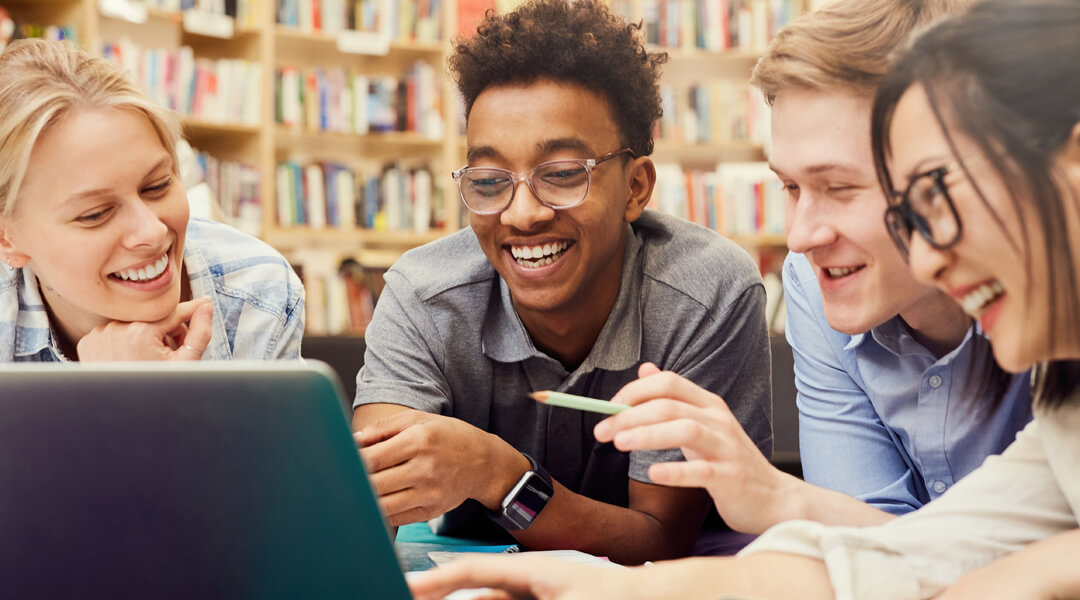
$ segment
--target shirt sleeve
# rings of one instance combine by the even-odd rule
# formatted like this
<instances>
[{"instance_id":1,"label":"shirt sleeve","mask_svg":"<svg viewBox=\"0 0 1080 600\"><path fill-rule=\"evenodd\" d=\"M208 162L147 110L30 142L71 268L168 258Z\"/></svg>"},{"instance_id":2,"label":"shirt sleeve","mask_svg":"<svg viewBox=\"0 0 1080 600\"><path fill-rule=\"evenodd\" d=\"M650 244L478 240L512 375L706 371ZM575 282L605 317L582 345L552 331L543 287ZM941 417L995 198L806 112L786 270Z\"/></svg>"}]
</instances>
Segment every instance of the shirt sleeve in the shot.
<instances>
[{"instance_id":1,"label":"shirt sleeve","mask_svg":"<svg viewBox=\"0 0 1080 600\"><path fill-rule=\"evenodd\" d=\"M875 528L828 527L807 521L792 521L772 528L741 553L783 552L823 559L826 565L837 599L918 600L932 597L959 579L964 573L986 565L1039 540L1076 527L1076 519L1049 463L1038 419L1021 432L1014 443L1000 456L993 456L937 500L912 513Z\"/></svg>"},{"instance_id":2,"label":"shirt sleeve","mask_svg":"<svg viewBox=\"0 0 1080 600\"><path fill-rule=\"evenodd\" d=\"M742 427L766 457L771 457L773 444L772 421L770 354L768 332L765 316L765 291L761 283L752 283L726 309L705 325L708 330L698 332L693 343L682 354L672 370L723 398Z\"/></svg>"},{"instance_id":3,"label":"shirt sleeve","mask_svg":"<svg viewBox=\"0 0 1080 600\"><path fill-rule=\"evenodd\" d=\"M916 494L915 475L897 447L897 443L882 422L865 391L852 376L838 354L839 340L847 338L829 327L812 268L804 256L792 252L785 261L783 273L787 318L785 326L786 336L793 352L799 421L800 452L805 481L853 496L887 512L901 515L922 505Z\"/></svg>"},{"instance_id":4,"label":"shirt sleeve","mask_svg":"<svg viewBox=\"0 0 1080 600\"><path fill-rule=\"evenodd\" d=\"M268 359L299 359L301 355L301 344L305 328L305 294L303 284L291 267L287 267L290 285L296 291L289 300L288 305L285 309L285 320L273 337L273 342L269 347Z\"/></svg>"},{"instance_id":5,"label":"shirt sleeve","mask_svg":"<svg viewBox=\"0 0 1080 600\"><path fill-rule=\"evenodd\" d=\"M393 403L431 413L447 415L451 413L449 385L438 362L440 351L436 346L442 339L406 278L398 273L389 270L385 276L385 285L365 334L366 348L364 363L357 376L357 387L354 406L375 403Z\"/></svg>"}]
</instances>

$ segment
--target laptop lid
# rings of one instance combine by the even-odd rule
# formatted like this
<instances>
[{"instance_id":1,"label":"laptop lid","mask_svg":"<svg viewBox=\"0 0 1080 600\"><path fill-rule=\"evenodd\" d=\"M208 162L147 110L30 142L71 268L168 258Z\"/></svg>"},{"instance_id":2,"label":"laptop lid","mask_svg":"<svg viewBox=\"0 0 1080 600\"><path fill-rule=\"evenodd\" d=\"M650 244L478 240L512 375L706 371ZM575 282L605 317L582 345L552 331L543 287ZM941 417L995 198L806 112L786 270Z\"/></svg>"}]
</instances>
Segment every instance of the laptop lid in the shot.
<instances>
[{"instance_id":1,"label":"laptop lid","mask_svg":"<svg viewBox=\"0 0 1080 600\"><path fill-rule=\"evenodd\" d=\"M340 383L325 363L299 361L252 363L116 363L101 365L1 365L0 374L0 582L8 597L349 598L409 599L409 594L383 520L343 414Z\"/></svg>"}]
</instances>

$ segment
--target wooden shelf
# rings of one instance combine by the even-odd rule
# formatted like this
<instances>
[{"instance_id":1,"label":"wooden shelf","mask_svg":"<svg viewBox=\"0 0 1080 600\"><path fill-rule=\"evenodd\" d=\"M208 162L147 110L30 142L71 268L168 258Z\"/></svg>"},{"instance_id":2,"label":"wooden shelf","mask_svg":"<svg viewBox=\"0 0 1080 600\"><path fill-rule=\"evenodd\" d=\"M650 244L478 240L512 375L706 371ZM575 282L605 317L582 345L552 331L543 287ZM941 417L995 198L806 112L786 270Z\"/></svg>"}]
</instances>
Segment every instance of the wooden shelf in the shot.
<instances>
[{"instance_id":1,"label":"wooden shelf","mask_svg":"<svg viewBox=\"0 0 1080 600\"><path fill-rule=\"evenodd\" d=\"M734 142L718 144L685 144L659 139L655 143L654 151L652 157L655 162L676 162L689 166L714 166L720 162L736 162L759 161L765 160L764 152L761 146L748 142Z\"/></svg>"},{"instance_id":2,"label":"wooden shelf","mask_svg":"<svg viewBox=\"0 0 1080 600\"><path fill-rule=\"evenodd\" d=\"M422 245L444 236L449 232L439 229L423 232L392 230L384 230L328 228L315 229L307 227L292 227L290 228L277 228L264 232L263 236L268 243L284 251L308 248L316 248L342 251L346 253L365 248L376 248L391 249L399 253L413 247Z\"/></svg>"},{"instance_id":3,"label":"wooden shelf","mask_svg":"<svg viewBox=\"0 0 1080 600\"><path fill-rule=\"evenodd\" d=\"M315 45L332 46L336 48L338 37L316 32L306 32L290 26L276 25L274 29L274 35L278 40ZM438 55L442 53L444 48L442 42L394 41L390 42L389 52L393 54L408 53L423 55Z\"/></svg>"},{"instance_id":4,"label":"wooden shelf","mask_svg":"<svg viewBox=\"0 0 1080 600\"><path fill-rule=\"evenodd\" d=\"M397 132L359 134L292 129L279 125L274 130L275 144L280 154L298 154L310 156L326 156L346 160L357 157L358 152L366 157L384 159L406 158L410 159L425 158L436 159L444 146L444 140L427 138L413 133Z\"/></svg>"},{"instance_id":5,"label":"wooden shelf","mask_svg":"<svg viewBox=\"0 0 1080 600\"><path fill-rule=\"evenodd\" d=\"M257 125L246 125L227 123L222 123L188 118L184 118L182 122L186 134L200 135L227 134L250 136L258 135L261 131L261 127Z\"/></svg>"}]
</instances>

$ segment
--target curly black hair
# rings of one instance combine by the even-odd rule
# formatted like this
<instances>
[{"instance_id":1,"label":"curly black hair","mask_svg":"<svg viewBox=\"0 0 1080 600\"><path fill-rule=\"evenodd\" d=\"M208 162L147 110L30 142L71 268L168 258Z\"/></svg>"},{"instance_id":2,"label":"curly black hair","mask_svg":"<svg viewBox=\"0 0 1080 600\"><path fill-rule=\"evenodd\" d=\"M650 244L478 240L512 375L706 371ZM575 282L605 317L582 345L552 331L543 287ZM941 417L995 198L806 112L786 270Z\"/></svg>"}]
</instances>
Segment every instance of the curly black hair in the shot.
<instances>
[{"instance_id":1,"label":"curly black hair","mask_svg":"<svg viewBox=\"0 0 1080 600\"><path fill-rule=\"evenodd\" d=\"M476 99L488 86L531 82L543 78L579 84L598 93L610 102L614 118L627 146L638 156L650 155L653 149L652 127L662 114L658 83L662 64L667 61L667 53L647 53L641 34L642 23L628 23L597 0L532 0L510 13L500 16L490 9L471 38L455 38L448 64L464 99L466 121Z\"/></svg>"}]
</instances>

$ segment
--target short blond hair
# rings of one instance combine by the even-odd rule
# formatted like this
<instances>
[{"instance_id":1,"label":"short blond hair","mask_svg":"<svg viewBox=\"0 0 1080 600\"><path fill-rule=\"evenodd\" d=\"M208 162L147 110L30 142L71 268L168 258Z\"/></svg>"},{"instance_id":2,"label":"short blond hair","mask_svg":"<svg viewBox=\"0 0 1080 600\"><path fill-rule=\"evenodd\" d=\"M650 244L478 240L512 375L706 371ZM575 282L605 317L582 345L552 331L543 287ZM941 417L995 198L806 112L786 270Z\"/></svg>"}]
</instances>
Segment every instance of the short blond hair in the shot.
<instances>
[{"instance_id":1,"label":"short blond hair","mask_svg":"<svg viewBox=\"0 0 1080 600\"><path fill-rule=\"evenodd\" d=\"M770 106L779 92L792 87L872 95L889 67L894 51L899 50L912 32L926 26L946 14L964 12L974 0L837 0L797 19L779 31L753 70L751 84L761 90Z\"/></svg>"},{"instance_id":2,"label":"short blond hair","mask_svg":"<svg viewBox=\"0 0 1080 600\"><path fill-rule=\"evenodd\" d=\"M52 125L74 110L82 108L115 108L144 114L154 128L163 146L173 158L173 169L177 170L176 145L181 135L181 126L175 114L149 99L129 75L104 59L92 57L69 42L34 40L19 40L10 44L0 55L0 216L11 216L36 141Z\"/></svg>"}]
</instances>

